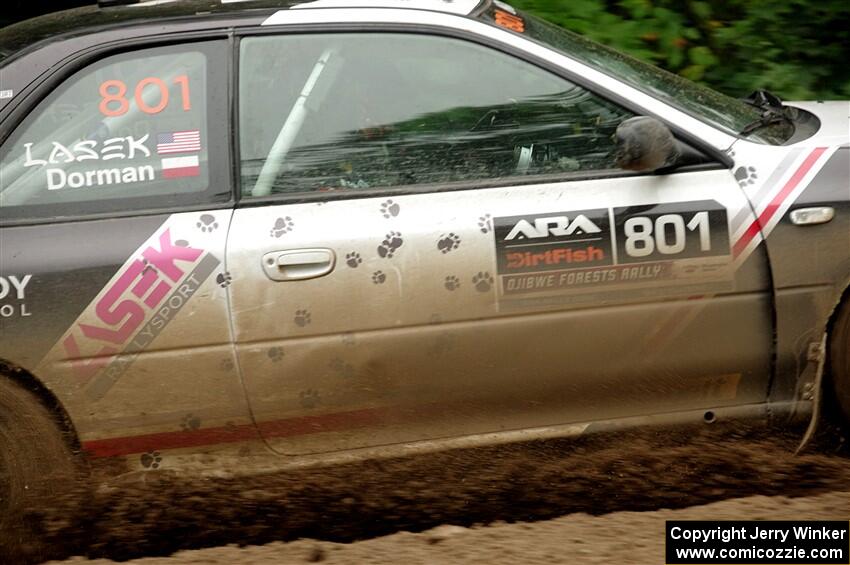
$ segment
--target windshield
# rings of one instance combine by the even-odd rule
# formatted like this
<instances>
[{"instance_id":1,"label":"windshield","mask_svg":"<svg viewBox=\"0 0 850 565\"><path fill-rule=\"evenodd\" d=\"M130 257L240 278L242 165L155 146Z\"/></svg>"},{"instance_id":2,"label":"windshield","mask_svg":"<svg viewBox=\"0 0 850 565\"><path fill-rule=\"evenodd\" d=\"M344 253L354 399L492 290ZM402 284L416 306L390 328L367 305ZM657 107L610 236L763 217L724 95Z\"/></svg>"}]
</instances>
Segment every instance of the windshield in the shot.
<instances>
[{"instance_id":1,"label":"windshield","mask_svg":"<svg viewBox=\"0 0 850 565\"><path fill-rule=\"evenodd\" d=\"M759 120L762 111L743 102L636 59L531 15L521 12L509 13L498 6L485 11L482 17L490 22L523 35L593 67L659 99L664 102L736 136L748 125ZM748 136L749 140L772 144L782 144L793 135L794 126L786 122L761 128Z\"/></svg>"}]
</instances>

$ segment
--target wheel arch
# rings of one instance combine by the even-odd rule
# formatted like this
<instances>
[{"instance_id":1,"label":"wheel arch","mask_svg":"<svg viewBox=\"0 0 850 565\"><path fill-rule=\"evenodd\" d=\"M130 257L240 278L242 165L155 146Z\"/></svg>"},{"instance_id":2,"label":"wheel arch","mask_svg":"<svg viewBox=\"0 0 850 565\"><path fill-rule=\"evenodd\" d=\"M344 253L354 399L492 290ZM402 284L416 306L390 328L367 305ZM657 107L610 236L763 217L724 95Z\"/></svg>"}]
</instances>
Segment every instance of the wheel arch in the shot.
<instances>
[{"instance_id":1,"label":"wheel arch","mask_svg":"<svg viewBox=\"0 0 850 565\"><path fill-rule=\"evenodd\" d=\"M829 337L833 327L838 317L840 311L843 305L850 303L850 278L844 283L843 290L838 293L838 298L836 302L833 306L833 308L828 317L825 329Z\"/></svg>"},{"instance_id":2,"label":"wheel arch","mask_svg":"<svg viewBox=\"0 0 850 565\"><path fill-rule=\"evenodd\" d=\"M829 314L824 327L824 331L826 337L824 351L822 352L823 358L823 376L820 388L818 394L824 396L823 403L826 413L827 419L834 420L839 410L837 400L833 395L834 390L831 351L831 346L834 334L834 328L837 321L842 310L846 305L850 305L850 278L845 283L842 291L838 293L838 298Z\"/></svg>"},{"instance_id":3,"label":"wheel arch","mask_svg":"<svg viewBox=\"0 0 850 565\"><path fill-rule=\"evenodd\" d=\"M82 454L82 447L74 424L69 414L57 396L34 375L26 369L6 359L0 358L0 378L5 378L17 383L36 397L38 401L42 403L53 416L56 423L63 432L73 452L77 454Z\"/></svg>"}]
</instances>

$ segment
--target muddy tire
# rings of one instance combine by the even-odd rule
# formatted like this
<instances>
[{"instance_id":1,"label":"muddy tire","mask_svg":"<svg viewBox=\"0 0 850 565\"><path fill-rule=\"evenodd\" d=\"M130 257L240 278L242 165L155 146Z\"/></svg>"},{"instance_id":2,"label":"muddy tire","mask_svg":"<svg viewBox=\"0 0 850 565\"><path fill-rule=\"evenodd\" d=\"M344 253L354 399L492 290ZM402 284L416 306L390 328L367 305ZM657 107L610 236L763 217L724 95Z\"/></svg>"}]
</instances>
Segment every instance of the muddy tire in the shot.
<instances>
[{"instance_id":1,"label":"muddy tire","mask_svg":"<svg viewBox=\"0 0 850 565\"><path fill-rule=\"evenodd\" d=\"M850 301L845 301L840 310L831 332L829 352L831 383L835 401L846 428L850 428Z\"/></svg>"},{"instance_id":2,"label":"muddy tire","mask_svg":"<svg viewBox=\"0 0 850 565\"><path fill-rule=\"evenodd\" d=\"M83 476L78 458L74 456L67 438L54 416L34 395L18 384L0 375L0 562L12 562L38 560L44 553L41 518L48 509L56 506L66 493L73 490Z\"/></svg>"}]
</instances>

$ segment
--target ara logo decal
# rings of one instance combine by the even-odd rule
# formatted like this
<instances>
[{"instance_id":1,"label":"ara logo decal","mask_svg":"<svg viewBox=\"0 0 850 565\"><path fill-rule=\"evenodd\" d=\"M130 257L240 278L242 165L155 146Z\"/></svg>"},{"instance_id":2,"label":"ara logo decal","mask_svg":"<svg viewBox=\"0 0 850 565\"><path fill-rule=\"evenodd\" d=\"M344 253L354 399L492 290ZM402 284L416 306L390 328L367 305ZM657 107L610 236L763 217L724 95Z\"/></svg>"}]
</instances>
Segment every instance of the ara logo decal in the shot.
<instances>
[{"instance_id":1,"label":"ara logo decal","mask_svg":"<svg viewBox=\"0 0 850 565\"><path fill-rule=\"evenodd\" d=\"M62 340L65 357L71 360L74 371L80 380L87 383L87 392L94 400L102 397L133 361L138 353L147 348L192 297L201 285L221 263L215 256L182 240L174 240L170 228L164 227L126 263Z\"/></svg>"},{"instance_id":2,"label":"ara logo decal","mask_svg":"<svg viewBox=\"0 0 850 565\"><path fill-rule=\"evenodd\" d=\"M576 234L597 234L602 231L596 224L583 214L577 214L571 222L569 216L559 216L535 218L532 223L525 219L520 219L505 237L506 241L517 239L537 239L552 236L570 236Z\"/></svg>"}]
</instances>

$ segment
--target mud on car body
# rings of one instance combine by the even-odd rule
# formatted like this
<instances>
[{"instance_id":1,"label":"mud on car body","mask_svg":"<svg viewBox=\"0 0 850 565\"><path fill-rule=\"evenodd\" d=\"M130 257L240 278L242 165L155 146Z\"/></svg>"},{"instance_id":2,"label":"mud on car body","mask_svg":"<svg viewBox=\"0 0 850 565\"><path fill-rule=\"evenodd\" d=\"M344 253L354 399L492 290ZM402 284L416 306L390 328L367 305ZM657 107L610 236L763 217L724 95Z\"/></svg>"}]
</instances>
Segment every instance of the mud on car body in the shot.
<instances>
[{"instance_id":1,"label":"mud on car body","mask_svg":"<svg viewBox=\"0 0 850 565\"><path fill-rule=\"evenodd\" d=\"M848 182L848 102L788 103L761 92L747 102L734 100L657 70L496 2L312 2L191 0L80 8L0 29L0 369L0 495L9 517L63 482L43 475L51 467L61 477L77 473L71 461L125 457L125 471L190 467L200 452L237 457L267 454L275 465L584 433L607 426L738 418L785 422L811 414L817 376L831 354L824 391L849 412L850 186Z\"/></svg>"}]
</instances>

